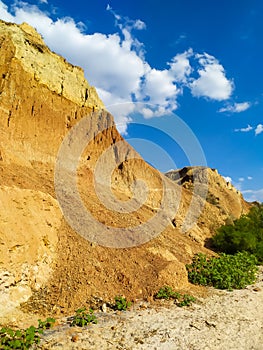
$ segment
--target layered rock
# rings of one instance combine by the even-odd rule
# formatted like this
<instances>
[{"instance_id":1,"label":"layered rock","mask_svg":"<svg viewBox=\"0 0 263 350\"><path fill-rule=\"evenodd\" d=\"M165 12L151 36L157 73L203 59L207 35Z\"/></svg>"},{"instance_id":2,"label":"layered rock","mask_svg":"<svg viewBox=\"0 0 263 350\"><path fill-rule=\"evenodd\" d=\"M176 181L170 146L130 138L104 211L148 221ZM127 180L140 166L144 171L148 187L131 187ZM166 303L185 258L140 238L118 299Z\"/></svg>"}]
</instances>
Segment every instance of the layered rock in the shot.
<instances>
[{"instance_id":1,"label":"layered rock","mask_svg":"<svg viewBox=\"0 0 263 350\"><path fill-rule=\"evenodd\" d=\"M1 157L6 161L15 157L15 162L28 165L30 161L54 161L59 146L67 130L85 115L96 109L105 108L95 90L85 79L83 70L68 63L65 59L49 50L38 33L31 27L26 24L19 26L0 21L0 47L1 51L0 62L0 118L1 138L0 145ZM6 143L10 145L5 147Z\"/></svg>"}]
</instances>

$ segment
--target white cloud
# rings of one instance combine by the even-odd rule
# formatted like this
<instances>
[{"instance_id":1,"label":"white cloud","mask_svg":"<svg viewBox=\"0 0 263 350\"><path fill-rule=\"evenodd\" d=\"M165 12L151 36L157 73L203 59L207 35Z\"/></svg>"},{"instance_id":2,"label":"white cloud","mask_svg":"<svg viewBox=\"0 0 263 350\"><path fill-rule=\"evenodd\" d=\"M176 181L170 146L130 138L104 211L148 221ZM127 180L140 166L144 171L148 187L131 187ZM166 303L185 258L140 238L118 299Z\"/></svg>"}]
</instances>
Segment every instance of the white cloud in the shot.
<instances>
[{"instance_id":1,"label":"white cloud","mask_svg":"<svg viewBox=\"0 0 263 350\"><path fill-rule=\"evenodd\" d=\"M244 102L240 103L234 103L233 105L229 105L220 109L219 108L219 112L223 112L238 113L242 112L250 108L251 107L251 103L247 102Z\"/></svg>"},{"instance_id":2,"label":"white cloud","mask_svg":"<svg viewBox=\"0 0 263 350\"><path fill-rule=\"evenodd\" d=\"M38 3L44 4L48 4L48 0L37 0L40 2Z\"/></svg>"},{"instance_id":3,"label":"white cloud","mask_svg":"<svg viewBox=\"0 0 263 350\"><path fill-rule=\"evenodd\" d=\"M141 19L133 20L127 17L123 17L118 14L108 5L107 4L106 10L108 11L114 16L116 25L120 30L125 40L123 41L122 42L123 47L127 47L126 48L135 50L137 54L141 57L144 55L143 44L136 39L132 34L133 29L134 30L141 30L146 29L146 25Z\"/></svg>"},{"instance_id":4,"label":"white cloud","mask_svg":"<svg viewBox=\"0 0 263 350\"><path fill-rule=\"evenodd\" d=\"M262 133L263 131L263 125L262 124L258 124L255 129L255 135L258 135Z\"/></svg>"},{"instance_id":5,"label":"white cloud","mask_svg":"<svg viewBox=\"0 0 263 350\"><path fill-rule=\"evenodd\" d=\"M161 104L163 100L167 99L174 103L173 108L175 110L176 106L175 100L176 96L179 92L175 84L174 85L174 80L173 76L169 70L161 70L151 69L146 73L145 80L144 92L146 96L149 96L149 101L154 104Z\"/></svg>"},{"instance_id":6,"label":"white cloud","mask_svg":"<svg viewBox=\"0 0 263 350\"><path fill-rule=\"evenodd\" d=\"M232 178L228 176L222 176L225 180L227 182L232 183Z\"/></svg>"},{"instance_id":7,"label":"white cloud","mask_svg":"<svg viewBox=\"0 0 263 350\"><path fill-rule=\"evenodd\" d=\"M252 180L254 178L250 176L247 176L247 177L248 180Z\"/></svg>"},{"instance_id":8,"label":"white cloud","mask_svg":"<svg viewBox=\"0 0 263 350\"><path fill-rule=\"evenodd\" d=\"M233 131L238 132L248 132L254 129L253 128L253 127L249 125L248 126L244 128L236 129Z\"/></svg>"},{"instance_id":9,"label":"white cloud","mask_svg":"<svg viewBox=\"0 0 263 350\"><path fill-rule=\"evenodd\" d=\"M255 127L253 127L249 125L248 126L244 128L236 129L233 131L238 132L248 132L252 130L254 130L256 136L262 133L263 131L263 124L259 124Z\"/></svg>"},{"instance_id":10,"label":"white cloud","mask_svg":"<svg viewBox=\"0 0 263 350\"><path fill-rule=\"evenodd\" d=\"M152 118L154 115L154 111L153 113L152 109L145 107L146 108L142 108L142 115L147 119Z\"/></svg>"},{"instance_id":11,"label":"white cloud","mask_svg":"<svg viewBox=\"0 0 263 350\"><path fill-rule=\"evenodd\" d=\"M8 22L12 22L14 21L14 17L8 12L8 7L0 0L0 19L1 19Z\"/></svg>"},{"instance_id":12,"label":"white cloud","mask_svg":"<svg viewBox=\"0 0 263 350\"><path fill-rule=\"evenodd\" d=\"M232 81L228 80L226 76L225 71L223 67L215 57L205 53L203 54L196 54L196 60L197 58L201 67L198 70L199 78L198 78L190 83L189 86L193 95L197 97L208 97L208 98L220 101L228 99L231 95L233 90L233 85Z\"/></svg>"},{"instance_id":13,"label":"white cloud","mask_svg":"<svg viewBox=\"0 0 263 350\"><path fill-rule=\"evenodd\" d=\"M134 28L138 30L146 29L146 25L143 21L139 20L136 20L134 23Z\"/></svg>"},{"instance_id":14,"label":"white cloud","mask_svg":"<svg viewBox=\"0 0 263 350\"><path fill-rule=\"evenodd\" d=\"M109 34L98 33L86 34L82 23L77 23L70 17L53 19L52 16L42 11L35 5L31 5L21 1L14 1L11 13L5 4L0 0L0 18L17 23L27 22L40 32L48 46L54 51L65 57L71 63L82 67L90 84L95 86L106 106L120 105L114 114L116 122L121 124L124 133L130 120L129 114L135 111L137 102L149 102L146 108L141 108L140 112L147 118L172 113L178 106L178 97L182 95L185 87L189 87L193 95L198 97L202 96L217 100L223 100L230 97L234 85L226 77L223 66L218 62L216 58L207 54L194 54L192 48L182 53L177 53L167 65L167 69L160 70L150 66L145 57L145 47L133 34L135 30L143 30L147 27L141 19L132 20L118 15L108 4L106 8L114 16L117 32ZM194 79L195 68L197 61L201 66L198 71L199 78ZM46 4L48 0L39 0Z\"/></svg>"},{"instance_id":15,"label":"white cloud","mask_svg":"<svg viewBox=\"0 0 263 350\"><path fill-rule=\"evenodd\" d=\"M243 182L245 180L244 177L240 177L238 180L239 182Z\"/></svg>"},{"instance_id":16,"label":"white cloud","mask_svg":"<svg viewBox=\"0 0 263 350\"><path fill-rule=\"evenodd\" d=\"M257 201L262 203L263 201L263 187L262 189L256 190L243 190L242 192L244 196L245 199L250 202Z\"/></svg>"},{"instance_id":17,"label":"white cloud","mask_svg":"<svg viewBox=\"0 0 263 350\"><path fill-rule=\"evenodd\" d=\"M175 81L180 82L186 83L187 79L190 75L193 70L190 64L189 58L193 55L193 51L194 50L190 49L181 54L177 54L177 55L173 57L172 61L169 63L170 69L173 74Z\"/></svg>"}]
</instances>

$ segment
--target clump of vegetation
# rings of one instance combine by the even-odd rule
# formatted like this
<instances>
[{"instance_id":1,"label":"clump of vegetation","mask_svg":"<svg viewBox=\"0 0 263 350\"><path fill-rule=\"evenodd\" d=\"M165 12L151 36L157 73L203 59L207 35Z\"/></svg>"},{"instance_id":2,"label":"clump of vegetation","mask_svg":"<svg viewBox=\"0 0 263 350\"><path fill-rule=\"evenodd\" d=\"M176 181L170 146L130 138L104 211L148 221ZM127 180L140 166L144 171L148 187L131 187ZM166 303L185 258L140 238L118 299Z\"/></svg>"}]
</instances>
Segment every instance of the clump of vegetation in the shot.
<instances>
[{"instance_id":1,"label":"clump of vegetation","mask_svg":"<svg viewBox=\"0 0 263 350\"><path fill-rule=\"evenodd\" d=\"M164 300L174 299L177 306L181 307L186 306L190 306L196 299L192 296L187 294L183 294L183 295L177 292L174 292L172 288L169 286L165 286L161 288L160 288L158 292L155 295L155 299L166 299Z\"/></svg>"},{"instance_id":2,"label":"clump of vegetation","mask_svg":"<svg viewBox=\"0 0 263 350\"><path fill-rule=\"evenodd\" d=\"M91 323L96 324L97 324L97 319L95 315L94 316L94 311L91 309L90 308L88 312L85 307L78 309L75 311L76 313L73 318L72 323L71 321L71 326L76 326L83 327Z\"/></svg>"},{"instance_id":3,"label":"clump of vegetation","mask_svg":"<svg viewBox=\"0 0 263 350\"><path fill-rule=\"evenodd\" d=\"M204 254L200 253L195 255L192 264L185 265L188 271L188 277L190 282L196 284L207 286L213 286L219 289L228 289L228 290L245 288L248 285L254 283L256 279L257 265L257 258L247 252L239 252L235 255L228 255L223 253L218 257L208 257Z\"/></svg>"},{"instance_id":4,"label":"clump of vegetation","mask_svg":"<svg viewBox=\"0 0 263 350\"><path fill-rule=\"evenodd\" d=\"M181 307L185 306L189 306L194 302L196 301L196 298L191 295L185 294L181 295L180 294L178 299L177 297L176 304L177 306Z\"/></svg>"},{"instance_id":5,"label":"clump of vegetation","mask_svg":"<svg viewBox=\"0 0 263 350\"><path fill-rule=\"evenodd\" d=\"M41 321L39 318L38 323L38 330L44 330L49 329L53 327L55 323L55 320L56 319L48 317L50 318L45 319L47 320Z\"/></svg>"},{"instance_id":6,"label":"clump of vegetation","mask_svg":"<svg viewBox=\"0 0 263 350\"><path fill-rule=\"evenodd\" d=\"M21 349L23 350L28 349L35 344L39 344L40 340L40 336L44 330L49 329L54 325L56 319L49 318L44 321L38 320L38 327L31 326L26 329L15 330L8 327L5 327L0 330L0 348L5 350L14 349Z\"/></svg>"},{"instance_id":7,"label":"clump of vegetation","mask_svg":"<svg viewBox=\"0 0 263 350\"><path fill-rule=\"evenodd\" d=\"M155 294L155 298L158 299L164 299L168 300L174 298L172 299L176 298L179 293L173 291L173 289L169 286L165 286L161 288L160 288L158 292Z\"/></svg>"},{"instance_id":8,"label":"clump of vegetation","mask_svg":"<svg viewBox=\"0 0 263 350\"><path fill-rule=\"evenodd\" d=\"M216 234L212 239L212 244L218 251L223 252L229 254L236 254L237 252L246 251L256 256L259 262L262 263L263 261L263 204L252 207L250 211L247 215L243 215L238 219L233 221L233 224L224 225L218 229Z\"/></svg>"},{"instance_id":9,"label":"clump of vegetation","mask_svg":"<svg viewBox=\"0 0 263 350\"><path fill-rule=\"evenodd\" d=\"M127 301L125 297L120 296L116 296L115 299L115 305L112 307L116 310L121 311L126 311L132 304L131 302Z\"/></svg>"}]
</instances>

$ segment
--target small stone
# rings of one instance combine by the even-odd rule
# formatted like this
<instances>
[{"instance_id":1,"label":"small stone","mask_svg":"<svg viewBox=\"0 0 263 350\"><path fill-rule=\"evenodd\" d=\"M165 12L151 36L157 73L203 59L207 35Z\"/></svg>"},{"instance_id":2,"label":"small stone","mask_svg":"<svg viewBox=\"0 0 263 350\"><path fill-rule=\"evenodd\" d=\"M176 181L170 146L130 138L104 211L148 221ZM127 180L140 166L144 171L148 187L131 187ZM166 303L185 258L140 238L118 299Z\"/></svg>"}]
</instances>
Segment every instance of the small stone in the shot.
<instances>
[{"instance_id":1,"label":"small stone","mask_svg":"<svg viewBox=\"0 0 263 350\"><path fill-rule=\"evenodd\" d=\"M252 289L254 290L253 291L257 292L261 291L261 288L260 287L256 287Z\"/></svg>"},{"instance_id":2,"label":"small stone","mask_svg":"<svg viewBox=\"0 0 263 350\"><path fill-rule=\"evenodd\" d=\"M71 339L72 342L77 342L79 340L79 336L77 335L73 335Z\"/></svg>"},{"instance_id":3,"label":"small stone","mask_svg":"<svg viewBox=\"0 0 263 350\"><path fill-rule=\"evenodd\" d=\"M102 310L102 312L106 313L107 312L107 308L106 303L103 303L101 308Z\"/></svg>"},{"instance_id":4,"label":"small stone","mask_svg":"<svg viewBox=\"0 0 263 350\"><path fill-rule=\"evenodd\" d=\"M148 308L146 304L141 304L140 307L140 309L144 310Z\"/></svg>"}]
</instances>

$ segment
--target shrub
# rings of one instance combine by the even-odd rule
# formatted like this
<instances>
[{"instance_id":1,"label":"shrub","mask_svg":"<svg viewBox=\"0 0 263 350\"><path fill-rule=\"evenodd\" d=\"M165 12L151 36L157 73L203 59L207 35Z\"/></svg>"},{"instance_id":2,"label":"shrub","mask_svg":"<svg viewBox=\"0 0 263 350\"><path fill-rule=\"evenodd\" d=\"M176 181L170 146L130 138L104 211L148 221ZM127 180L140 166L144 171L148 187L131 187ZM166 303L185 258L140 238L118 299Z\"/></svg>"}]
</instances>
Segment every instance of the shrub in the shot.
<instances>
[{"instance_id":1,"label":"shrub","mask_svg":"<svg viewBox=\"0 0 263 350\"><path fill-rule=\"evenodd\" d=\"M94 316L94 312L91 308L88 313L85 307L78 309L75 311L76 313L73 318L71 325L72 326L76 326L83 327L91 323L96 324L97 324L97 319L95 315Z\"/></svg>"},{"instance_id":2,"label":"shrub","mask_svg":"<svg viewBox=\"0 0 263 350\"><path fill-rule=\"evenodd\" d=\"M246 252L240 252L235 255L228 255L223 253L218 257L213 257L209 258L204 254L201 253L194 256L192 264L186 265L188 272L188 277L190 282L196 284L213 286L219 289L228 289L228 290L245 288L248 284L252 284L256 280L257 264L257 257Z\"/></svg>"},{"instance_id":3,"label":"shrub","mask_svg":"<svg viewBox=\"0 0 263 350\"><path fill-rule=\"evenodd\" d=\"M256 206L251 208L250 212L246 215L242 215L238 220L234 220L233 224L223 226L218 229L216 234L212 239L212 244L218 251L223 252L229 254L234 254L241 251L246 251L254 255L258 258L259 262L263 262L263 204Z\"/></svg>"}]
</instances>

